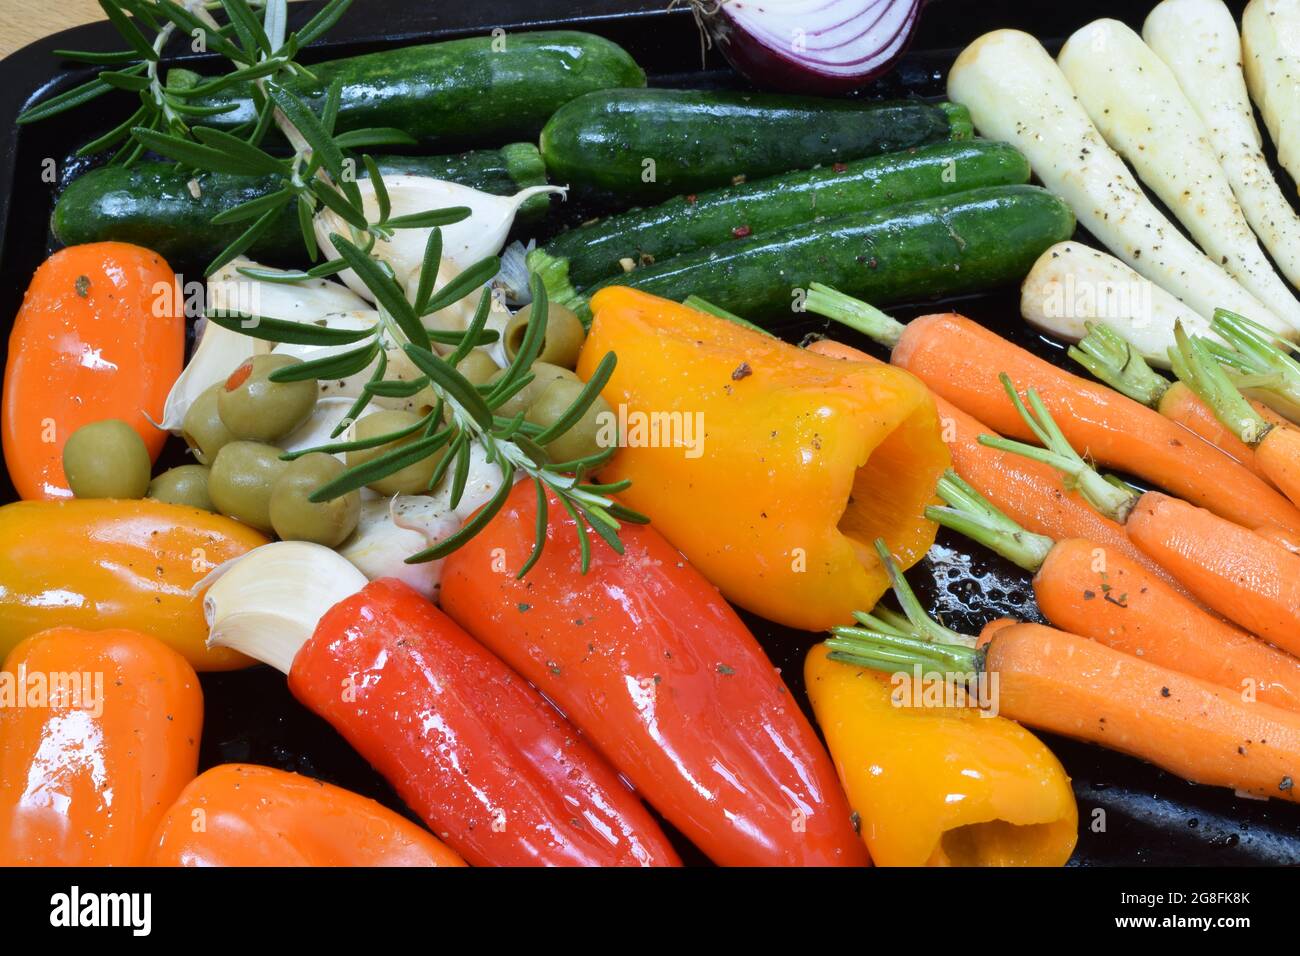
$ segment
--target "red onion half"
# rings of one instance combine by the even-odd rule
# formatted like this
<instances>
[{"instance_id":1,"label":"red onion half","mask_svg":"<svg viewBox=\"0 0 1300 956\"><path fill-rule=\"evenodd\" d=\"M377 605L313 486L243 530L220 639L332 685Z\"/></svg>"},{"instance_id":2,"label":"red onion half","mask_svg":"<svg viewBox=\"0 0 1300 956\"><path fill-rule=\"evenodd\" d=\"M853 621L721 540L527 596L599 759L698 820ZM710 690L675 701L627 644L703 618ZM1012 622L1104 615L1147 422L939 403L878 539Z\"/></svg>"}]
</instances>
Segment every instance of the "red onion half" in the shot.
<instances>
[{"instance_id":1,"label":"red onion half","mask_svg":"<svg viewBox=\"0 0 1300 956\"><path fill-rule=\"evenodd\" d=\"M855 90L886 71L904 51L917 25L922 0L688 0L698 19L731 64L756 85L790 91L826 94Z\"/></svg>"}]
</instances>

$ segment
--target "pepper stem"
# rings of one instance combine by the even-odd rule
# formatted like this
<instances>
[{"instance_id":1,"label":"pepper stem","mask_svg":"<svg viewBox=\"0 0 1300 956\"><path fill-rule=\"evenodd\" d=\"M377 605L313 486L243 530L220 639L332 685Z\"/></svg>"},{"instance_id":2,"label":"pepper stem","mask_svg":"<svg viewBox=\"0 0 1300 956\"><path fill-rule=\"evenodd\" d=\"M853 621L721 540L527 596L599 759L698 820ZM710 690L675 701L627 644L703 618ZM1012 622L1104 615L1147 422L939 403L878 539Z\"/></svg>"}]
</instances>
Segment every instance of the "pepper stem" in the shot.
<instances>
[{"instance_id":1,"label":"pepper stem","mask_svg":"<svg viewBox=\"0 0 1300 956\"><path fill-rule=\"evenodd\" d=\"M821 283L811 283L804 301L805 310L831 319L859 332L881 345L891 348L897 344L906 326L867 303L847 295Z\"/></svg>"},{"instance_id":2,"label":"pepper stem","mask_svg":"<svg viewBox=\"0 0 1300 956\"><path fill-rule=\"evenodd\" d=\"M1044 463L1066 475L1068 487L1077 488L1090 505L1104 515L1122 524L1134 508L1140 496L1137 492L1113 484L1102 476L1075 451L1057 425L1035 389L1027 391L1028 409L1006 373L1000 373L999 378L1019 413L1044 447L1040 447L991 435L980 435L978 440L981 444Z\"/></svg>"},{"instance_id":3,"label":"pepper stem","mask_svg":"<svg viewBox=\"0 0 1300 956\"><path fill-rule=\"evenodd\" d=\"M1052 538L1028 531L998 509L969 484L949 468L938 483L938 493L949 507L928 507L925 512L926 517L992 550L1027 571L1038 572L1055 543Z\"/></svg>"},{"instance_id":4,"label":"pepper stem","mask_svg":"<svg viewBox=\"0 0 1300 956\"><path fill-rule=\"evenodd\" d=\"M1252 448L1260 443L1272 427L1240 392L1223 368L1206 347L1204 341L1197 337L1189 336L1179 322L1175 328L1176 347L1170 347L1168 351L1174 372L1211 410L1219 421L1235 435Z\"/></svg>"},{"instance_id":5,"label":"pepper stem","mask_svg":"<svg viewBox=\"0 0 1300 956\"><path fill-rule=\"evenodd\" d=\"M1152 370L1145 360L1118 331L1103 323L1088 323L1088 334L1075 345L1069 348L1067 354L1086 369L1095 377L1130 398L1154 409L1158 407L1160 400L1170 387L1169 381Z\"/></svg>"}]
</instances>

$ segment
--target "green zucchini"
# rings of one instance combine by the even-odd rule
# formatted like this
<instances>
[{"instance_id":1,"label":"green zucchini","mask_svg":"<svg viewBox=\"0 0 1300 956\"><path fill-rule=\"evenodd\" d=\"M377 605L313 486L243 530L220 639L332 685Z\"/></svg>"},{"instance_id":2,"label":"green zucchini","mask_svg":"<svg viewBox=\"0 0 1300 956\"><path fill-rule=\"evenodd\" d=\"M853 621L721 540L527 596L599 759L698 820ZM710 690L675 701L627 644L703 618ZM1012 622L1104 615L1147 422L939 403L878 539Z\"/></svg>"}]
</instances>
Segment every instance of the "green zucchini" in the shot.
<instances>
[{"instance_id":1,"label":"green zucchini","mask_svg":"<svg viewBox=\"0 0 1300 956\"><path fill-rule=\"evenodd\" d=\"M1038 186L1017 185L986 187L947 197L933 198L807 224L676 257L596 285L590 293L608 285L625 285L676 301L695 294L724 309L758 322L798 310L799 292L816 280L879 306L969 292L1021 281L1043 250L1073 235L1075 220L1064 201ZM563 303L590 318L587 297Z\"/></svg>"},{"instance_id":2,"label":"green zucchini","mask_svg":"<svg viewBox=\"0 0 1300 956\"><path fill-rule=\"evenodd\" d=\"M571 298L575 291L624 272L627 264L646 265L695 250L802 223L985 186L1028 183L1030 174L1029 162L1013 147L1003 143L974 140L931 144L915 150L869 158L808 171L800 171L674 199L655 207L630 211L569 230L528 255L529 270L540 273L552 298Z\"/></svg>"},{"instance_id":3,"label":"green zucchini","mask_svg":"<svg viewBox=\"0 0 1300 956\"><path fill-rule=\"evenodd\" d=\"M190 190L191 175L168 162L141 162L130 168L100 166L71 181L58 198L51 219L51 231L64 246L112 239L134 243L156 251L174 265L203 263L220 253L250 224L245 221L217 227L210 222L220 212L279 189L277 178L205 173L195 177L198 198ZM500 149L433 157L383 156L375 158L382 175L407 173L447 180L499 195L508 195L524 188L545 183L545 171L535 146L518 142ZM251 258L278 262L304 250L295 204L289 204L247 253ZM549 208L549 196L541 195L528 198L519 212L523 218L537 218Z\"/></svg>"},{"instance_id":4,"label":"green zucchini","mask_svg":"<svg viewBox=\"0 0 1300 956\"><path fill-rule=\"evenodd\" d=\"M856 101L728 91L687 91L667 89L617 89L587 93L562 106L543 128L539 145L552 180L593 196L633 201L655 201L733 183L741 176L752 179L900 150L942 140L970 138L973 129L966 109L950 103Z\"/></svg>"},{"instance_id":5,"label":"green zucchini","mask_svg":"<svg viewBox=\"0 0 1300 956\"><path fill-rule=\"evenodd\" d=\"M473 37L349 57L310 65L315 80L305 76L287 78L283 85L304 99L319 115L330 83L341 83L341 101L335 129L339 132L372 127L396 127L426 145L444 149L535 137L549 117L561 106L581 94L608 88L645 86L645 73L619 45L597 35L573 31L544 31ZM196 105L230 107L230 111L206 118L203 124L226 129L254 121L255 113L249 85L236 85L193 100ZM186 81L188 71L170 71L167 82Z\"/></svg>"}]
</instances>

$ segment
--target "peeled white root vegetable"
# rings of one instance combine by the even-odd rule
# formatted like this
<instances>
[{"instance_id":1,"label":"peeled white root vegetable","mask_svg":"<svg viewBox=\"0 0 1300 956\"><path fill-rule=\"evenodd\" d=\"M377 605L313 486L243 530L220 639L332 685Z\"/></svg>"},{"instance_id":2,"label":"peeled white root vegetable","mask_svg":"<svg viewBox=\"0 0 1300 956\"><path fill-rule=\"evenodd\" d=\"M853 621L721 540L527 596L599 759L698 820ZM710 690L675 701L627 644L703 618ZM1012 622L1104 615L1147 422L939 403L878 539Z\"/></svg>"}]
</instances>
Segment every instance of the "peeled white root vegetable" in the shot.
<instances>
[{"instance_id":1,"label":"peeled white root vegetable","mask_svg":"<svg viewBox=\"0 0 1300 956\"><path fill-rule=\"evenodd\" d=\"M391 204L391 217L423 213L443 208L467 207L471 214L460 222L441 227L443 240L443 264L450 266L454 276L482 259L500 253L519 207L529 198L540 193L564 193L565 187L545 185L526 188L511 196L499 196L454 183L417 175L393 175L384 177L384 185ZM377 240L372 254L388 264L402 287L420 272L430 228L396 229L390 238ZM322 209L315 216L314 226L320 248L331 260L340 257L329 238L330 233L349 235L348 224L332 210ZM364 179L357 182L368 221L377 222L381 215L372 180ZM360 295L370 299L371 293L350 269L339 275L343 281Z\"/></svg>"},{"instance_id":2,"label":"peeled white root vegetable","mask_svg":"<svg viewBox=\"0 0 1300 956\"><path fill-rule=\"evenodd\" d=\"M1279 163L1300 184L1300 0L1251 0L1243 13L1241 29L1242 61L1249 90L1277 148Z\"/></svg>"},{"instance_id":3,"label":"peeled white root vegetable","mask_svg":"<svg viewBox=\"0 0 1300 956\"><path fill-rule=\"evenodd\" d=\"M1088 334L1087 324L1103 322L1115 328L1149 364L1169 368L1168 349L1175 344L1174 329L1179 322L1190 334L1209 335L1209 321L1114 257L1074 241L1055 244L1040 256L1021 286L1021 311L1027 322L1061 340L1076 342Z\"/></svg>"},{"instance_id":4,"label":"peeled white root vegetable","mask_svg":"<svg viewBox=\"0 0 1300 956\"><path fill-rule=\"evenodd\" d=\"M1207 318L1220 306L1250 317L1280 334L1292 335L1294 331L1184 237L1147 198L1121 159L1104 141L1054 60L1034 37L1020 31L1002 30L984 35L961 54L949 74L949 99L967 106L981 135L1011 143L1022 151L1043 183L1071 206L1079 222L1124 262Z\"/></svg>"},{"instance_id":5,"label":"peeled white root vegetable","mask_svg":"<svg viewBox=\"0 0 1300 956\"><path fill-rule=\"evenodd\" d=\"M1256 124L1241 65L1241 41L1233 15L1221 0L1163 0L1147 17L1142 34L1147 44L1171 69L1184 93L1203 121L1212 146L1248 223L1291 284L1300 287L1300 220L1277 184L1261 149L1262 140Z\"/></svg>"},{"instance_id":6,"label":"peeled white root vegetable","mask_svg":"<svg viewBox=\"0 0 1300 956\"><path fill-rule=\"evenodd\" d=\"M330 548L306 542L283 541L264 545L222 565L196 586L196 590L207 588L202 604L209 629L208 646L257 651L256 657L287 674L298 649L313 633L321 617L338 602L358 592L368 582L364 575Z\"/></svg>"},{"instance_id":7,"label":"peeled white root vegetable","mask_svg":"<svg viewBox=\"0 0 1300 956\"><path fill-rule=\"evenodd\" d=\"M1057 57L1063 73L1106 142L1135 169L1141 179L1175 215L1204 251L1277 316L1300 332L1300 305L1266 258L1237 201L1202 120L1181 89L1173 73L1130 27L1114 19L1099 19L1074 32Z\"/></svg>"}]
</instances>

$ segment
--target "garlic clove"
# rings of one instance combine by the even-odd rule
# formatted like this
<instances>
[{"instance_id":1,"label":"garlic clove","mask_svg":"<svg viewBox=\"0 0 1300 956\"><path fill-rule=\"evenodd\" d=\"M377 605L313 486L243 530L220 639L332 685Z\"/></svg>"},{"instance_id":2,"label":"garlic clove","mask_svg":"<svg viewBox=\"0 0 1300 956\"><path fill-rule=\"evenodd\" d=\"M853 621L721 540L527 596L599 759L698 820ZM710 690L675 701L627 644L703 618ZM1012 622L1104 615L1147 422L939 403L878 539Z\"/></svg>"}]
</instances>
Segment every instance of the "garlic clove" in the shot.
<instances>
[{"instance_id":1,"label":"garlic clove","mask_svg":"<svg viewBox=\"0 0 1300 956\"><path fill-rule=\"evenodd\" d=\"M218 270L208 281L207 309L254 315L293 321L311 322L331 314L370 310L370 304L339 283L328 279L308 279L292 283L272 282L247 277L238 272L239 268L254 268L270 272L285 272L263 266L244 257L238 257Z\"/></svg>"},{"instance_id":2,"label":"garlic clove","mask_svg":"<svg viewBox=\"0 0 1300 956\"><path fill-rule=\"evenodd\" d=\"M565 193L566 187L546 185L529 187L511 196L499 196L458 184L423 176L398 174L384 177L393 217L421 213L436 209L465 206L471 214L461 222L442 227L444 263L450 263L456 275L474 262L501 252L520 204L538 193ZM430 228L396 229L391 237L376 241L373 254L390 265L399 283L405 287L413 275L419 274ZM348 225L333 211L323 208L315 215L314 226L320 247L330 259L339 257L328 237L332 233L348 236ZM358 183L366 216L371 223L379 219L378 201L371 180L362 178ZM370 298L370 293L350 269L339 275L348 286L363 297Z\"/></svg>"},{"instance_id":3,"label":"garlic clove","mask_svg":"<svg viewBox=\"0 0 1300 956\"><path fill-rule=\"evenodd\" d=\"M187 412L198 396L214 384L225 379L242 363L255 355L269 351L270 344L225 328L207 320L203 326L193 355L173 385L165 402L161 422L156 423L159 428L179 435Z\"/></svg>"},{"instance_id":4,"label":"garlic clove","mask_svg":"<svg viewBox=\"0 0 1300 956\"><path fill-rule=\"evenodd\" d=\"M208 647L230 647L287 674L300 647L310 638L321 618L333 605L359 591L367 582L366 576L332 549L306 542L282 541L263 545L224 565L208 576L211 581L203 600L204 614L209 627Z\"/></svg>"},{"instance_id":5,"label":"garlic clove","mask_svg":"<svg viewBox=\"0 0 1300 956\"><path fill-rule=\"evenodd\" d=\"M393 498L363 502L358 528L338 552L370 580L386 577L398 578L430 600L436 600L441 574L442 560L408 565L406 558L436 544L460 529L461 521L456 515L447 511L427 495L399 496Z\"/></svg>"}]
</instances>

